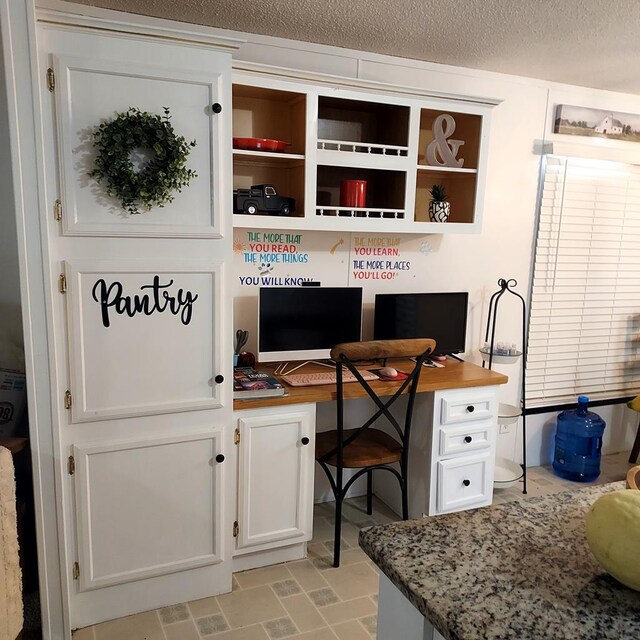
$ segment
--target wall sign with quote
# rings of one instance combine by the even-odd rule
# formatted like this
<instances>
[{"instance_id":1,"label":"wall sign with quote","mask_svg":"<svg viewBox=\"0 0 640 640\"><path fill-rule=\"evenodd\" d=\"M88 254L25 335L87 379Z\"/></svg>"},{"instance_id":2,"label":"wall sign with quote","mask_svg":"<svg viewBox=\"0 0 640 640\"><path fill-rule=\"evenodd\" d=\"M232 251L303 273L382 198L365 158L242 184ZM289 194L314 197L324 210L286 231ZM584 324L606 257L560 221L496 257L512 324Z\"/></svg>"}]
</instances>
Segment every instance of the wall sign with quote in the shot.
<instances>
[{"instance_id":1,"label":"wall sign with quote","mask_svg":"<svg viewBox=\"0 0 640 640\"><path fill-rule=\"evenodd\" d=\"M221 266L218 262L154 264L153 268L137 262L95 261L66 262L68 327L71 368L72 418L76 422L218 407L220 403L220 386L215 379L222 369L219 343L221 331Z\"/></svg>"}]
</instances>

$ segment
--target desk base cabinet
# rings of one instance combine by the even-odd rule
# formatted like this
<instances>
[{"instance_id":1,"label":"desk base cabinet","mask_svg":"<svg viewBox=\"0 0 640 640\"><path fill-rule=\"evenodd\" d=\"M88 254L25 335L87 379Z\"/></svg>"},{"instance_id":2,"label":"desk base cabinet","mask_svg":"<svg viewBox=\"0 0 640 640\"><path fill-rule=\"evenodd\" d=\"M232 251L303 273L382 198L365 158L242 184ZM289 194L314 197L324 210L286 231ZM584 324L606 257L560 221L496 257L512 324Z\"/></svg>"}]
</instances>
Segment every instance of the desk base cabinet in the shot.
<instances>
[{"instance_id":1,"label":"desk base cabinet","mask_svg":"<svg viewBox=\"0 0 640 640\"><path fill-rule=\"evenodd\" d=\"M270 551L275 549L306 542L312 538L315 423L315 403L279 407L241 410L234 413L235 429L235 440L237 447L237 516L234 525L235 548L233 557ZM253 564L244 560L240 565L246 569ZM263 564L257 556L255 566Z\"/></svg>"},{"instance_id":2,"label":"desk base cabinet","mask_svg":"<svg viewBox=\"0 0 640 640\"><path fill-rule=\"evenodd\" d=\"M495 448L497 433L497 386L482 386L417 394L409 448L409 518L418 518L491 505L492 500ZM397 482L387 474L380 474L375 480L375 493L397 513L401 513L401 498Z\"/></svg>"},{"instance_id":3,"label":"desk base cabinet","mask_svg":"<svg viewBox=\"0 0 640 640\"><path fill-rule=\"evenodd\" d=\"M433 408L433 436L431 440L430 463L430 486L428 510L423 511L429 515L434 515L491 505L493 492L493 474L497 433L497 418L498 412L497 387L485 386L434 392Z\"/></svg>"}]
</instances>

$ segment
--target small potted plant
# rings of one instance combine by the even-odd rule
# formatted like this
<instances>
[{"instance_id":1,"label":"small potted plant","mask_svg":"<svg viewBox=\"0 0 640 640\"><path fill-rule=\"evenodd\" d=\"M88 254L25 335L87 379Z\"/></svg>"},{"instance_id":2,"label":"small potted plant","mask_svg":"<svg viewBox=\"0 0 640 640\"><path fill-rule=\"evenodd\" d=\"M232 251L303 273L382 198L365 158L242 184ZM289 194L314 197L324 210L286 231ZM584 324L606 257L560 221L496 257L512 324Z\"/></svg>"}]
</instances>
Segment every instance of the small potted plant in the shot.
<instances>
[{"instance_id":1,"label":"small potted plant","mask_svg":"<svg viewBox=\"0 0 640 640\"><path fill-rule=\"evenodd\" d=\"M447 222L450 212L450 204L446 198L446 193L444 185L433 185L430 190L431 200L429 204L429 217L432 222Z\"/></svg>"}]
</instances>

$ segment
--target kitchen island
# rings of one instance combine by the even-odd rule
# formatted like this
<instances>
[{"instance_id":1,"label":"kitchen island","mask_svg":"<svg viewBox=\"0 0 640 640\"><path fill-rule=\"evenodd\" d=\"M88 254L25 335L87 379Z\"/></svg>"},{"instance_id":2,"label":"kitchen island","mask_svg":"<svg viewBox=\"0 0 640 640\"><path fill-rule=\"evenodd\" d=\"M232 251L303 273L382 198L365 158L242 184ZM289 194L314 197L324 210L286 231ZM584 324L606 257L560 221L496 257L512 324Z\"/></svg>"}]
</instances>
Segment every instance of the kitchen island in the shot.
<instances>
[{"instance_id":1,"label":"kitchen island","mask_svg":"<svg viewBox=\"0 0 640 640\"><path fill-rule=\"evenodd\" d=\"M603 493L624 488L623 482L584 487L540 498L533 498L473 511L371 527L360 531L360 545L381 570L377 640L436 640L443 638L455 640L638 640L640 636L640 593L627 588L605 573L589 552L584 531L584 517L591 504Z\"/></svg>"}]
</instances>

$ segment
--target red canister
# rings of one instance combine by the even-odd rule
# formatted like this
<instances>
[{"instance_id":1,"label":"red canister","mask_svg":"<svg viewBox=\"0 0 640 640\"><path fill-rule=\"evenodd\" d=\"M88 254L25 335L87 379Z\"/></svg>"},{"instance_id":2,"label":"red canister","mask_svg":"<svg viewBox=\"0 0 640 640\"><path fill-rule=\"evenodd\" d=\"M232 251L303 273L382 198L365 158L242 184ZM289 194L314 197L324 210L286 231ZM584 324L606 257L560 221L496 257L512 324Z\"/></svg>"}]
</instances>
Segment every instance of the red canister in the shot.
<instances>
[{"instance_id":1,"label":"red canister","mask_svg":"<svg viewBox=\"0 0 640 640\"><path fill-rule=\"evenodd\" d=\"M366 192L367 180L342 180L340 184L340 207L365 208L366 206Z\"/></svg>"}]
</instances>

